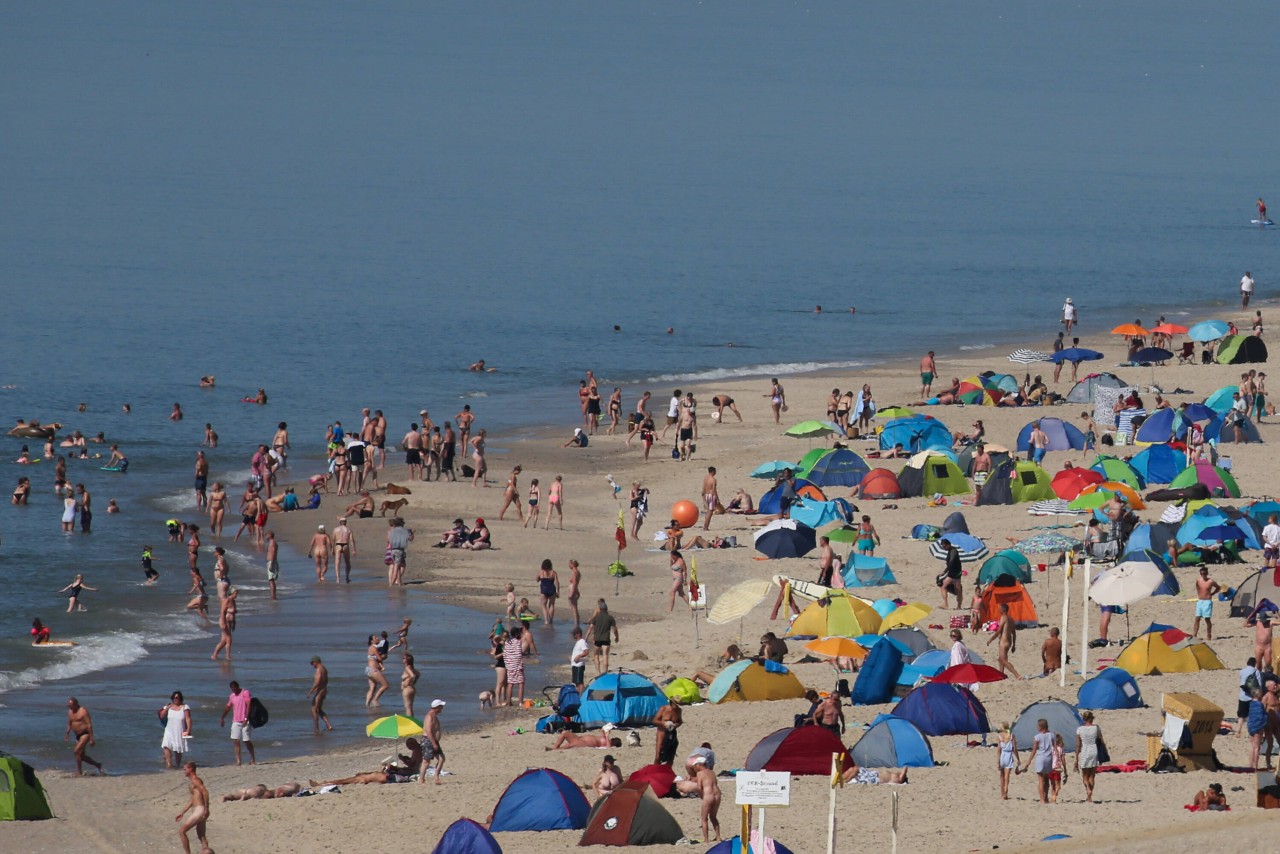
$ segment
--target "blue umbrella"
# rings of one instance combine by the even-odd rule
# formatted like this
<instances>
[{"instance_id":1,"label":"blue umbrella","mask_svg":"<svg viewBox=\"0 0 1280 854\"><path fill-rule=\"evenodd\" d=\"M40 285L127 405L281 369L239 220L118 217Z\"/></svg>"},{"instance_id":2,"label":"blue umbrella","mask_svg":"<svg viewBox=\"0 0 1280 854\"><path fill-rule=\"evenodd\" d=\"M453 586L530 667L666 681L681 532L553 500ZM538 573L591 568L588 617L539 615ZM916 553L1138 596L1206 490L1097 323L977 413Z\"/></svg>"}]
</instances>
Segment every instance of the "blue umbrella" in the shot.
<instances>
[{"instance_id":1,"label":"blue umbrella","mask_svg":"<svg viewBox=\"0 0 1280 854\"><path fill-rule=\"evenodd\" d=\"M1205 342L1219 339L1227 335L1229 328L1228 323L1218 320L1206 320L1192 326L1187 333L1192 340L1200 342Z\"/></svg>"},{"instance_id":2,"label":"blue umbrella","mask_svg":"<svg viewBox=\"0 0 1280 854\"><path fill-rule=\"evenodd\" d=\"M1220 414L1225 414L1230 411L1233 405L1233 395L1239 391L1239 387L1235 385L1228 385L1217 390L1207 397L1203 404L1208 408Z\"/></svg>"},{"instance_id":3,"label":"blue umbrella","mask_svg":"<svg viewBox=\"0 0 1280 854\"><path fill-rule=\"evenodd\" d=\"M1159 362L1167 361L1173 357L1173 353L1165 349L1156 347L1147 347L1136 352L1130 361L1136 363Z\"/></svg>"},{"instance_id":4,"label":"blue umbrella","mask_svg":"<svg viewBox=\"0 0 1280 854\"><path fill-rule=\"evenodd\" d=\"M756 550L771 559L794 557L802 557L816 547L816 534L813 528L801 524L794 523L785 526L763 531L757 536L754 543Z\"/></svg>"},{"instance_id":5,"label":"blue umbrella","mask_svg":"<svg viewBox=\"0 0 1280 854\"><path fill-rule=\"evenodd\" d=\"M1050 361L1055 363L1070 362L1077 362L1098 360L1103 358L1103 354L1097 351L1084 348L1066 348L1055 353L1050 357Z\"/></svg>"},{"instance_id":6,"label":"blue umbrella","mask_svg":"<svg viewBox=\"0 0 1280 854\"><path fill-rule=\"evenodd\" d=\"M790 469L793 473L799 470L798 463L777 460L761 464L751 473L750 477L754 478L774 480L782 474L784 470Z\"/></svg>"}]
</instances>

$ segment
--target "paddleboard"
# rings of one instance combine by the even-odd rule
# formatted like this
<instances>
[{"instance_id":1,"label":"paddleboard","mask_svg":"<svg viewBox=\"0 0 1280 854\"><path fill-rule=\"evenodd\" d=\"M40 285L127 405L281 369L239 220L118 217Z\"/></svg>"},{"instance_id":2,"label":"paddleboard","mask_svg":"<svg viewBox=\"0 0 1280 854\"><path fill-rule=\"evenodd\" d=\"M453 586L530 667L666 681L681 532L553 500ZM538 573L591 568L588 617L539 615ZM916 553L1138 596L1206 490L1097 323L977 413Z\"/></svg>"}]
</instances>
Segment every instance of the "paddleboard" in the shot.
<instances>
[{"instance_id":1,"label":"paddleboard","mask_svg":"<svg viewBox=\"0 0 1280 854\"><path fill-rule=\"evenodd\" d=\"M1269 219L1265 220L1253 219L1251 221L1253 225L1264 226L1272 226L1276 223Z\"/></svg>"},{"instance_id":2,"label":"paddleboard","mask_svg":"<svg viewBox=\"0 0 1280 854\"><path fill-rule=\"evenodd\" d=\"M101 470L105 471L114 472L125 472L125 468L117 467L101 466Z\"/></svg>"},{"instance_id":3,"label":"paddleboard","mask_svg":"<svg viewBox=\"0 0 1280 854\"><path fill-rule=\"evenodd\" d=\"M62 641L49 641L41 643L37 643L33 642L31 645L36 648L66 648L78 646L77 642L61 640Z\"/></svg>"}]
</instances>

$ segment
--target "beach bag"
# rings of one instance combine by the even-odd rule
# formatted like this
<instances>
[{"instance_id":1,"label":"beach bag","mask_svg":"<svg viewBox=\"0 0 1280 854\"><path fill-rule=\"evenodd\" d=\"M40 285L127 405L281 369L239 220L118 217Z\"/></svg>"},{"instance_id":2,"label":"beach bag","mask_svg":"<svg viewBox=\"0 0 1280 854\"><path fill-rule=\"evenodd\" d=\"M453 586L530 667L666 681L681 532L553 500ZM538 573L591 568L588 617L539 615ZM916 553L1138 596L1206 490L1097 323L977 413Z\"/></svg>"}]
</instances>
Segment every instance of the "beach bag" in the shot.
<instances>
[{"instance_id":1,"label":"beach bag","mask_svg":"<svg viewBox=\"0 0 1280 854\"><path fill-rule=\"evenodd\" d=\"M1108 764L1112 761L1101 731L1099 731L1096 747L1097 758L1099 765Z\"/></svg>"},{"instance_id":2,"label":"beach bag","mask_svg":"<svg viewBox=\"0 0 1280 854\"><path fill-rule=\"evenodd\" d=\"M269 720L269 715L268 711L261 701L256 697L252 697L250 703L248 711L248 720L251 726L255 729L265 726Z\"/></svg>"},{"instance_id":3,"label":"beach bag","mask_svg":"<svg viewBox=\"0 0 1280 854\"><path fill-rule=\"evenodd\" d=\"M672 459L677 460L680 458L680 454L678 444L672 448L671 455Z\"/></svg>"},{"instance_id":4,"label":"beach bag","mask_svg":"<svg viewBox=\"0 0 1280 854\"><path fill-rule=\"evenodd\" d=\"M1179 765L1173 752L1167 748L1162 748L1156 760L1147 770L1152 773L1185 773L1185 770Z\"/></svg>"}]
</instances>

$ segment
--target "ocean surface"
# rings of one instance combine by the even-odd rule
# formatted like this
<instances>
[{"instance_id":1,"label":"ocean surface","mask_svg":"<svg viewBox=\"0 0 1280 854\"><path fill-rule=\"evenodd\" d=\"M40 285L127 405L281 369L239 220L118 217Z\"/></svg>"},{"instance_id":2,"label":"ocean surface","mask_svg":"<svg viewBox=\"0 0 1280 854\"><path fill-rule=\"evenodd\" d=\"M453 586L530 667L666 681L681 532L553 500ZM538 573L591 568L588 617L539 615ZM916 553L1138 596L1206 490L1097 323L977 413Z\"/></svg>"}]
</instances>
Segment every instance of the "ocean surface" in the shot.
<instances>
[{"instance_id":1,"label":"ocean surface","mask_svg":"<svg viewBox=\"0 0 1280 854\"><path fill-rule=\"evenodd\" d=\"M1157 314L1195 321L1236 303L1240 274L1252 270L1261 298L1275 295L1277 232L1249 226L1258 195L1280 204L1280 170L1268 149L1280 126L1266 65L1278 12L1256 3L1222 14L1188 2L1050 4L644 3L388 3L16 4L0 12L0 109L8 119L0 164L0 281L7 316L0 344L0 419L34 418L118 440L132 461L126 476L72 461L71 480L88 484L98 510L93 535L61 535L50 462L3 468L36 484L30 507L0 506L0 748L64 765L63 702L74 692L95 712L109 768L154 768L160 728L146 717L177 687L198 705L197 727L209 735L229 674L206 661L215 638L184 613L182 553L164 542L163 519L191 513L189 473L207 421L221 434L212 477L242 480L252 448L288 420L298 465L319 453L328 422L357 423L362 405L384 409L397 436L425 405L438 423L469 403L492 433L576 422L576 383L588 369L632 400L646 386L661 400L673 383L857 368L892 360L913 366L921 351L989 350L1054 336L1063 298L1074 297L1086 333ZM315 749L302 709L313 652L335 665L330 707L348 742L366 718L358 702L363 637L412 613L439 622L419 695L469 699L490 680L480 654L490 618L362 582L349 589L314 589L298 556L288 556L284 603L263 602L259 555L237 549L232 576L246 587L235 674L278 711L265 742L274 754ZM25 635L34 615L84 644L72 652L32 651ZM68 616L56 591L85 572L89 612ZM142 589L138 554L154 544L162 584ZM260 386L271 395L267 408L240 404ZM0 459L16 458L22 441L1 438ZM216 374L216 390L197 389L201 374ZM482 357L497 373L467 372ZM187 419L165 420L177 400ZM112 496L126 512L106 516Z\"/></svg>"}]
</instances>

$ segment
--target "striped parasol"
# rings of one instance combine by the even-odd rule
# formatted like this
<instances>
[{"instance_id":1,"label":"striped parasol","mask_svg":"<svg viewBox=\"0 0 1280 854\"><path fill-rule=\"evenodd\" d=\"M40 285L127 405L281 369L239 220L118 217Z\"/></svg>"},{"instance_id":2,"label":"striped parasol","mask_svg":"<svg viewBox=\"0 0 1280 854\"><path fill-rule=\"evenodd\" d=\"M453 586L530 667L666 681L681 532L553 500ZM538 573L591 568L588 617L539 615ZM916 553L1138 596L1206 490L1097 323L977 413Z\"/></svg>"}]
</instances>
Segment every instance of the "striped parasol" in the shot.
<instances>
[{"instance_id":1,"label":"striped parasol","mask_svg":"<svg viewBox=\"0 0 1280 854\"><path fill-rule=\"evenodd\" d=\"M1052 515L1081 515L1087 511L1069 508L1069 501L1060 498L1035 501L1028 509L1028 514L1041 516Z\"/></svg>"},{"instance_id":2,"label":"striped parasol","mask_svg":"<svg viewBox=\"0 0 1280 854\"><path fill-rule=\"evenodd\" d=\"M1037 362L1050 361L1051 356L1042 352L1024 348L1020 348L1008 355L1008 360L1015 363L1025 365L1031 364Z\"/></svg>"},{"instance_id":3,"label":"striped parasol","mask_svg":"<svg viewBox=\"0 0 1280 854\"><path fill-rule=\"evenodd\" d=\"M1082 549L1082 545L1079 540L1056 533L1043 533L1032 536L1017 543L1012 547L1024 554L1030 555L1051 554Z\"/></svg>"},{"instance_id":4,"label":"striped parasol","mask_svg":"<svg viewBox=\"0 0 1280 854\"><path fill-rule=\"evenodd\" d=\"M980 539L966 534L953 533L945 534L930 544L930 554L940 560L945 560L947 556L947 549L943 542L950 541L956 546L962 563L971 563L985 559L989 554L989 550Z\"/></svg>"}]
</instances>

